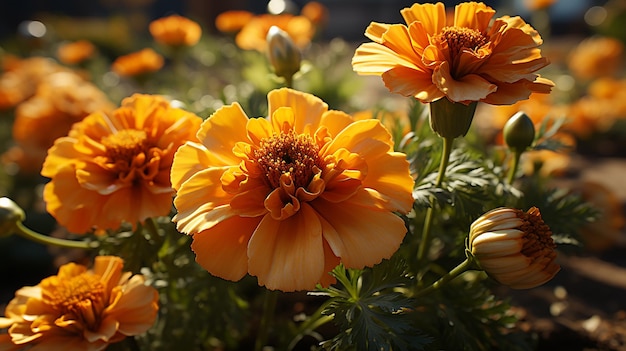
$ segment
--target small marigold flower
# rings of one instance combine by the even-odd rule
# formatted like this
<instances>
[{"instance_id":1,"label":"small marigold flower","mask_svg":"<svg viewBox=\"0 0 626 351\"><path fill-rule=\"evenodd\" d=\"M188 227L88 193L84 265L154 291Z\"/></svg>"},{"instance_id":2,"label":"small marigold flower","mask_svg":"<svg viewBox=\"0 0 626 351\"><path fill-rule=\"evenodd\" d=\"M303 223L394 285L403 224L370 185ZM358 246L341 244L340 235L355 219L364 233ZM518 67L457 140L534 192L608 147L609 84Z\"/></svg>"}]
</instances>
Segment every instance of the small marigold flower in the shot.
<instances>
[{"instance_id":1,"label":"small marigold flower","mask_svg":"<svg viewBox=\"0 0 626 351\"><path fill-rule=\"evenodd\" d=\"M239 280L248 273L258 278L258 283L270 289L289 291L312 289L318 282L326 286L334 281L328 272L341 262L350 269L371 266L392 255L399 247L406 233L403 221L395 212L407 213L411 209L413 184L405 154L394 152L392 137L377 119L354 121L352 117L340 111L328 110L327 104L313 95L284 88L271 91L268 95L269 118L248 118L238 103L223 107L204 121L198 134L199 143L188 142L177 151L171 173L172 184L177 191L174 203L178 212L173 219L179 231L193 235L192 247L198 263L212 274L228 280Z\"/></svg>"},{"instance_id":2,"label":"small marigold flower","mask_svg":"<svg viewBox=\"0 0 626 351\"><path fill-rule=\"evenodd\" d=\"M216 29L223 33L234 33L239 31L255 16L252 12L241 10L231 10L220 13L216 18L215 23Z\"/></svg>"},{"instance_id":3,"label":"small marigold flower","mask_svg":"<svg viewBox=\"0 0 626 351\"><path fill-rule=\"evenodd\" d=\"M539 209L534 207L526 212L516 209L500 208L489 211L471 224L468 244L468 249L478 264L490 276L500 283L515 289L526 289L536 287L545 283L553 278L561 268L555 261L557 255L555 250L556 246L552 238L552 233L541 217Z\"/></svg>"},{"instance_id":4,"label":"small marigold flower","mask_svg":"<svg viewBox=\"0 0 626 351\"><path fill-rule=\"evenodd\" d=\"M189 112L173 107L164 98L157 96L136 94L123 100L121 106L108 115L101 112L93 113L73 126L67 137L59 138L49 150L41 174L52 179L44 188L44 199L48 211L71 232L83 233L93 229L117 229L124 221L133 225L150 217L167 215L170 211L173 192L169 178L169 172L176 149L187 140L196 140L194 136L201 122L201 118Z\"/></svg>"},{"instance_id":5,"label":"small marigold flower","mask_svg":"<svg viewBox=\"0 0 626 351\"><path fill-rule=\"evenodd\" d=\"M574 76L583 79L592 79L600 77L615 77L623 67L624 63L624 44L619 40L611 37L593 36L582 41L570 52L567 63L568 67Z\"/></svg>"},{"instance_id":6,"label":"small marigold flower","mask_svg":"<svg viewBox=\"0 0 626 351\"><path fill-rule=\"evenodd\" d=\"M15 106L33 96L35 93L39 84L51 74L58 72L67 72L70 70L58 64L51 59L42 57L33 57L25 59L11 58L6 61L10 62L2 62L5 70L0 78L0 109L7 109Z\"/></svg>"},{"instance_id":7,"label":"small marigold flower","mask_svg":"<svg viewBox=\"0 0 626 351\"><path fill-rule=\"evenodd\" d=\"M307 18L318 28L326 24L328 20L329 12L327 7L323 4L319 2L315 1L308 1L302 8L300 14L301 15Z\"/></svg>"},{"instance_id":8,"label":"small marigold flower","mask_svg":"<svg viewBox=\"0 0 626 351\"><path fill-rule=\"evenodd\" d=\"M8 335L0 340L0 349L29 348L46 350L89 351L104 350L109 344L118 342L129 336L139 335L147 331L153 324L156 318L158 309L158 294L155 288L145 285L143 275L133 275L129 272L123 272L123 259L113 256L97 256L92 271L79 264L69 263L60 267L58 274L44 279L36 286L23 287L16 292L14 299L10 301L5 311L6 318L0 318L0 328L8 328Z\"/></svg>"},{"instance_id":9,"label":"small marigold flower","mask_svg":"<svg viewBox=\"0 0 626 351\"><path fill-rule=\"evenodd\" d=\"M267 48L267 33L272 26L276 26L287 33L298 47L302 49L308 46L315 33L315 28L309 19L303 16L296 16L289 14L272 15L270 14L263 14L252 18L241 30L235 37L235 41L238 47L245 50L256 50L260 52L266 52Z\"/></svg>"},{"instance_id":10,"label":"small marigold flower","mask_svg":"<svg viewBox=\"0 0 626 351\"><path fill-rule=\"evenodd\" d=\"M15 118L12 131L12 135L15 142L15 147L3 156L4 162L11 163L18 165L20 173L27 174L31 173L38 174L45 159L48 150L57 138L67 135L73 124L81 120L88 115L96 111L110 112L115 107L100 89L73 72L57 72L47 76L38 85L35 95L18 105L15 110Z\"/></svg>"},{"instance_id":11,"label":"small marigold flower","mask_svg":"<svg viewBox=\"0 0 626 351\"><path fill-rule=\"evenodd\" d=\"M57 51L57 56L60 62L70 65L78 64L90 58L95 54L96 48L90 41L86 40L78 40L78 41L67 43L60 45Z\"/></svg>"},{"instance_id":12,"label":"small marigold flower","mask_svg":"<svg viewBox=\"0 0 626 351\"><path fill-rule=\"evenodd\" d=\"M145 48L145 49L118 57L113 63L111 69L120 76L136 76L157 71L161 69L164 64L164 60L162 56L150 48Z\"/></svg>"},{"instance_id":13,"label":"small marigold flower","mask_svg":"<svg viewBox=\"0 0 626 351\"><path fill-rule=\"evenodd\" d=\"M553 85L551 81L540 77L536 71L548 65L548 59L542 56L538 46L543 43L540 35L519 17L504 16L491 21L496 11L482 3L466 2L456 6L453 21L447 20L444 3L428 4L415 4L400 11L407 24L386 24L373 22L368 26L365 35L374 42L361 44L352 59L353 69L360 74L381 76L386 86L391 92L414 97L423 102L432 102L445 97L451 101L467 104L474 101L480 101L491 104L509 104L528 98L531 92L549 93Z\"/></svg>"},{"instance_id":14,"label":"small marigold flower","mask_svg":"<svg viewBox=\"0 0 626 351\"><path fill-rule=\"evenodd\" d=\"M202 34L202 30L199 24L185 17L177 15L170 15L172 16L165 17L152 21L149 25L149 30L154 39L159 43L171 46L194 46L200 39Z\"/></svg>"}]
</instances>

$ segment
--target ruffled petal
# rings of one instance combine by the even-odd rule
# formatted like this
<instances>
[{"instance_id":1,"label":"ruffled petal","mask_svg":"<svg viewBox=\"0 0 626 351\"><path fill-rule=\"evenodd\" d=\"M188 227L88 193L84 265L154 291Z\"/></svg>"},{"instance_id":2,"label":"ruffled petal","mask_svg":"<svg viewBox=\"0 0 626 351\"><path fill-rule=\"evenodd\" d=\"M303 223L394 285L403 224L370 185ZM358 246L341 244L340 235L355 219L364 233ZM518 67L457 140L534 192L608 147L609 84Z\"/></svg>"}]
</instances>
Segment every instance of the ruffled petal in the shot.
<instances>
[{"instance_id":1,"label":"ruffled petal","mask_svg":"<svg viewBox=\"0 0 626 351\"><path fill-rule=\"evenodd\" d=\"M341 258L341 262L348 268L361 268L379 263L382 259L391 257L398 249L407 231L403 220L398 216L390 212L373 210L369 208L361 207L353 203L348 204L344 203L335 204L319 199L311 204L321 217L324 239L328 242L334 254ZM367 217L367 221L361 220Z\"/></svg>"},{"instance_id":2,"label":"ruffled petal","mask_svg":"<svg viewBox=\"0 0 626 351\"><path fill-rule=\"evenodd\" d=\"M191 247L196 255L196 260L202 267L215 276L232 281L236 281L245 276L248 271L248 256L247 251L248 243L252 234L259 224L262 217L253 218L237 217L232 217L220 222L210 229L194 235Z\"/></svg>"},{"instance_id":3,"label":"ruffled petal","mask_svg":"<svg viewBox=\"0 0 626 351\"><path fill-rule=\"evenodd\" d=\"M409 25L416 21L421 22L425 31L431 36L438 33L447 25L446 20L446 13L444 4L440 2L434 4L430 3L423 4L415 3L409 8L405 8L400 11L407 25Z\"/></svg>"},{"instance_id":4,"label":"ruffled petal","mask_svg":"<svg viewBox=\"0 0 626 351\"><path fill-rule=\"evenodd\" d=\"M212 156L217 159L222 161L222 164L234 165L239 163L240 160L232 151L237 142L248 141L246 130L248 118L239 104L236 102L230 105L221 107L216 112L203 122L197 135L198 138Z\"/></svg>"},{"instance_id":5,"label":"ruffled petal","mask_svg":"<svg viewBox=\"0 0 626 351\"><path fill-rule=\"evenodd\" d=\"M455 9L454 26L474 29L480 32L485 32L489 25L491 19L495 13L493 9L483 3L471 2L467 2L456 5Z\"/></svg>"},{"instance_id":6,"label":"ruffled petal","mask_svg":"<svg viewBox=\"0 0 626 351\"><path fill-rule=\"evenodd\" d=\"M268 92L268 115L272 116L277 109L281 107L290 107L293 111L295 118L293 126L296 133L300 134L305 133L312 134L318 127L323 113L328 110L328 105L316 96L309 94L286 88L282 88Z\"/></svg>"},{"instance_id":7,"label":"ruffled petal","mask_svg":"<svg viewBox=\"0 0 626 351\"><path fill-rule=\"evenodd\" d=\"M273 290L291 291L313 289L322 279L326 265L324 257L324 251L322 239L322 227L316 213L308 204L304 203L299 212L285 220L277 221L273 219L268 215L264 217L250 240L248 248L249 264L249 273L258 277L259 284Z\"/></svg>"},{"instance_id":8,"label":"ruffled petal","mask_svg":"<svg viewBox=\"0 0 626 351\"><path fill-rule=\"evenodd\" d=\"M386 86L391 92L400 94L406 96L413 96L423 102L431 102L440 98L444 95L432 81L432 73L429 71L421 71L405 67L398 67L391 69L383 74L382 78Z\"/></svg>"}]
</instances>

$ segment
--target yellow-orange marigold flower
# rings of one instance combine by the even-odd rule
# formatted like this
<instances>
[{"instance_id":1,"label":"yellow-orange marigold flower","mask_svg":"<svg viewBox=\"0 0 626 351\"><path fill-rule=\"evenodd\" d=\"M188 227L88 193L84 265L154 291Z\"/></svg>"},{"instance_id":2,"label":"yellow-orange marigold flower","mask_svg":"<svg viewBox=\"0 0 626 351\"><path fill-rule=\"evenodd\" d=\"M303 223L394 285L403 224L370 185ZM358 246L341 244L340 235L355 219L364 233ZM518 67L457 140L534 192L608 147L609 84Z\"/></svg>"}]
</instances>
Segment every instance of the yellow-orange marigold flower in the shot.
<instances>
[{"instance_id":1,"label":"yellow-orange marigold flower","mask_svg":"<svg viewBox=\"0 0 626 351\"><path fill-rule=\"evenodd\" d=\"M44 198L47 209L57 220L71 232L84 233L94 228L103 229L117 229L123 221L133 225L150 217L167 215L170 211L173 193L169 178L169 172L176 149L187 140L196 140L194 136L201 122L201 118L189 112L173 107L164 98L157 96L136 94L123 100L121 106L108 115L101 112L93 113L72 127L69 136L58 139L48 153L41 174L52 179L44 188Z\"/></svg>"},{"instance_id":2,"label":"yellow-orange marigold flower","mask_svg":"<svg viewBox=\"0 0 626 351\"><path fill-rule=\"evenodd\" d=\"M391 92L414 97L423 102L432 102L445 97L451 101L465 103L480 101L491 104L509 104L528 98L531 92L549 93L553 85L551 81L541 77L535 72L549 64L538 47L542 42L540 35L519 17L504 16L491 21L496 11L482 3L469 2L456 5L453 24L446 19L446 11L443 3L429 4L415 4L400 11L407 25L371 22L364 34L374 42L361 44L352 59L353 68L357 73L365 75L380 75L386 86Z\"/></svg>"},{"instance_id":3,"label":"yellow-orange marigold flower","mask_svg":"<svg viewBox=\"0 0 626 351\"><path fill-rule=\"evenodd\" d=\"M175 46L193 46L201 39L202 31L200 25L192 20L182 16L176 15L172 15L166 17L160 18L153 21L149 24L149 30L155 41L166 45Z\"/></svg>"},{"instance_id":4,"label":"yellow-orange marigold flower","mask_svg":"<svg viewBox=\"0 0 626 351\"><path fill-rule=\"evenodd\" d=\"M231 10L220 13L215 20L215 25L217 29L221 32L226 33L232 33L237 32L243 28L255 15L251 12L242 10Z\"/></svg>"},{"instance_id":5,"label":"yellow-orange marigold flower","mask_svg":"<svg viewBox=\"0 0 626 351\"><path fill-rule=\"evenodd\" d=\"M586 39L582 41L570 52L567 63L568 67L574 76L585 79L591 79L599 77L607 77L616 76L620 69L624 68L624 44L619 40L611 37L595 36Z\"/></svg>"},{"instance_id":6,"label":"yellow-orange marigold flower","mask_svg":"<svg viewBox=\"0 0 626 351\"><path fill-rule=\"evenodd\" d=\"M73 124L81 120L92 112L99 111L110 112L114 106L103 92L94 85L73 72L58 72L49 75L41 81L37 88L35 95L17 106L15 110L15 118L12 133L15 145L10 152L3 155L3 161L18 165L20 173L39 173L48 150L57 138L67 135Z\"/></svg>"},{"instance_id":7,"label":"yellow-orange marigold flower","mask_svg":"<svg viewBox=\"0 0 626 351\"><path fill-rule=\"evenodd\" d=\"M77 41L63 44L58 47L57 52L57 56L60 62L71 65L80 63L92 57L96 50L95 46L91 42L87 40L79 40Z\"/></svg>"},{"instance_id":8,"label":"yellow-orange marigold flower","mask_svg":"<svg viewBox=\"0 0 626 351\"><path fill-rule=\"evenodd\" d=\"M118 57L113 63L111 67L113 71L121 76L137 76L146 73L157 71L162 68L164 64L164 60L162 56L150 48L145 48L145 49Z\"/></svg>"},{"instance_id":9,"label":"yellow-orange marigold flower","mask_svg":"<svg viewBox=\"0 0 626 351\"><path fill-rule=\"evenodd\" d=\"M92 271L84 266L72 263L61 266L57 275L43 279L38 285L19 289L6 308L6 318L0 318L0 328L8 328L8 335L0 340L0 349L24 348L42 350L92 351L103 350L110 344L121 341L126 337L144 333L152 326L156 318L158 309L158 292L153 288L145 284L143 275L133 275L129 272L123 272L123 259L113 256L97 256Z\"/></svg>"},{"instance_id":10,"label":"yellow-orange marigold flower","mask_svg":"<svg viewBox=\"0 0 626 351\"><path fill-rule=\"evenodd\" d=\"M252 18L240 31L235 38L237 46L245 50L256 50L264 53L267 49L267 33L272 26L275 26L286 32L300 49L305 48L310 42L315 33L315 28L309 19L303 16L296 16L289 14L272 15L270 14L263 14Z\"/></svg>"},{"instance_id":11,"label":"yellow-orange marigold flower","mask_svg":"<svg viewBox=\"0 0 626 351\"><path fill-rule=\"evenodd\" d=\"M552 238L552 233L541 217L539 209L533 207L526 212L517 209L505 208L499 208L489 211L471 224L468 244L468 249L478 264L489 275L500 283L515 289L527 289L541 285L552 279L561 268L555 261L556 257L555 244Z\"/></svg>"},{"instance_id":12,"label":"yellow-orange marigold flower","mask_svg":"<svg viewBox=\"0 0 626 351\"><path fill-rule=\"evenodd\" d=\"M192 247L198 263L214 275L230 280L239 280L248 273L258 278L259 284L271 289L289 291L311 289L318 283L328 285L334 281L328 272L340 262L351 269L371 266L392 255L398 248L407 232L402 219L392 212L407 212L411 210L413 184L405 154L394 152L391 136L377 119L354 121L352 117L341 111L329 110L327 104L313 95L285 88L268 93L269 118L248 118L238 103L221 108L204 121L197 136L201 143L188 142L177 151L171 173L172 186L178 191L174 203L178 212L173 219L181 232L193 235Z\"/></svg>"}]
</instances>

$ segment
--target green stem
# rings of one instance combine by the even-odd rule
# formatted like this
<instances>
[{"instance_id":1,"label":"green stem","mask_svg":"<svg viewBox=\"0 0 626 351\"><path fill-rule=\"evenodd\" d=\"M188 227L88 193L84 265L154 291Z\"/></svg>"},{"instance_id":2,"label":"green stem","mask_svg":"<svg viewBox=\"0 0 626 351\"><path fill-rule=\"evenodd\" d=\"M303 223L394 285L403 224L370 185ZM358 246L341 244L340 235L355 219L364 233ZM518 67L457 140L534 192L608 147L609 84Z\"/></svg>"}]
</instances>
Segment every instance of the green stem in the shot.
<instances>
[{"instance_id":1,"label":"green stem","mask_svg":"<svg viewBox=\"0 0 626 351\"><path fill-rule=\"evenodd\" d=\"M431 198L431 205L427 210L425 218L424 225L422 232L422 237L419 245L417 257L419 263L423 260L426 254L427 249L429 245L429 239L434 212L435 203L434 198ZM440 162L438 174L436 179L435 186L437 188L441 187L447 167L452 149L454 138L443 137L443 150Z\"/></svg>"},{"instance_id":2,"label":"green stem","mask_svg":"<svg viewBox=\"0 0 626 351\"><path fill-rule=\"evenodd\" d=\"M299 326L297 335L293 338L289 345L288 344L287 350L293 350L301 339L307 335L311 335L314 330L327 323L333 320L333 317L328 315L323 315L322 313L326 306L327 305L322 305L318 310Z\"/></svg>"},{"instance_id":3,"label":"green stem","mask_svg":"<svg viewBox=\"0 0 626 351\"><path fill-rule=\"evenodd\" d=\"M15 224L16 233L30 240L41 244L48 245L52 245L60 247L68 248L89 249L96 249L100 244L96 241L77 241L51 237L49 236L38 233L24 226L20 221Z\"/></svg>"},{"instance_id":4,"label":"green stem","mask_svg":"<svg viewBox=\"0 0 626 351\"><path fill-rule=\"evenodd\" d=\"M512 162L507 179L507 184L511 185L515 179L516 174L519 166L519 162L521 157L522 152L515 150L513 154L513 158Z\"/></svg>"},{"instance_id":5,"label":"green stem","mask_svg":"<svg viewBox=\"0 0 626 351\"><path fill-rule=\"evenodd\" d=\"M475 262L470 258L466 258L463 262L429 286L421 290L416 293L415 297L420 297L430 293L436 290L450 281L461 274L473 268Z\"/></svg>"},{"instance_id":6,"label":"green stem","mask_svg":"<svg viewBox=\"0 0 626 351\"><path fill-rule=\"evenodd\" d=\"M277 301L278 293L274 291L268 289L265 293L263 304L263 314L261 319L257 336L255 343L255 351L261 351L266 344L268 340L269 333L271 326L271 320L273 320Z\"/></svg>"}]
</instances>

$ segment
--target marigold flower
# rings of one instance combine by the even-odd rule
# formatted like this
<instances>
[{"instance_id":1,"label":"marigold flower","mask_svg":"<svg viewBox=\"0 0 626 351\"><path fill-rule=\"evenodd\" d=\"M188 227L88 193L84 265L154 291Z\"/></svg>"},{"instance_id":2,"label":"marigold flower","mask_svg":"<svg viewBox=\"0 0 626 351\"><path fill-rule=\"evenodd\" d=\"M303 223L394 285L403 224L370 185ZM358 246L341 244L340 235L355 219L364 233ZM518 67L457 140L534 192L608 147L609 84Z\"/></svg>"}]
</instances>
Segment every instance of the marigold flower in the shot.
<instances>
[{"instance_id":1,"label":"marigold flower","mask_svg":"<svg viewBox=\"0 0 626 351\"><path fill-rule=\"evenodd\" d=\"M386 86L391 92L414 97L423 102L432 102L445 97L451 101L467 104L473 101L480 101L491 104L509 104L528 98L531 92L549 93L553 85L551 81L541 77L535 72L549 64L538 47L542 42L540 35L519 17L504 16L491 21L496 11L482 3L469 2L456 5L453 23L447 21L444 3L428 4L415 4L400 11L407 25L371 22L364 34L374 42L361 44L352 59L353 68L357 73L365 75L380 75Z\"/></svg>"},{"instance_id":2,"label":"marigold flower","mask_svg":"<svg viewBox=\"0 0 626 351\"><path fill-rule=\"evenodd\" d=\"M63 44L58 47L57 52L57 56L60 62L70 65L78 64L90 58L95 54L96 48L90 41L86 40L79 40L77 41Z\"/></svg>"},{"instance_id":3,"label":"marigold flower","mask_svg":"<svg viewBox=\"0 0 626 351\"><path fill-rule=\"evenodd\" d=\"M223 33L232 33L240 31L255 15L252 12L240 10L231 10L220 13L215 20L215 25L218 30Z\"/></svg>"},{"instance_id":4,"label":"marigold flower","mask_svg":"<svg viewBox=\"0 0 626 351\"><path fill-rule=\"evenodd\" d=\"M308 1L302 8L300 14L301 15L307 18L317 27L319 27L326 24L329 15L328 12L328 8L323 4L319 2L315 1Z\"/></svg>"},{"instance_id":5,"label":"marigold flower","mask_svg":"<svg viewBox=\"0 0 626 351\"><path fill-rule=\"evenodd\" d=\"M267 48L267 43L266 38L269 30L273 25L286 32L300 49L305 48L310 42L315 33L315 28L309 19L303 16L296 16L289 14L272 15L270 14L263 14L252 18L241 30L235 38L237 46L245 50L256 50L260 52L266 52Z\"/></svg>"},{"instance_id":6,"label":"marigold flower","mask_svg":"<svg viewBox=\"0 0 626 351\"><path fill-rule=\"evenodd\" d=\"M0 318L0 328L8 328L8 337L0 339L0 349L10 349L14 346L36 349L78 351L89 351L104 350L109 344L121 341L126 337L144 333L152 326L156 318L158 309L158 293L154 288L144 284L144 277L140 275L131 276L131 272L123 272L123 259L113 256L97 256L92 271L79 264L69 263L60 267L58 274L44 279L36 286L23 287L16 292L14 299L10 301L5 311L6 318Z\"/></svg>"},{"instance_id":7,"label":"marigold flower","mask_svg":"<svg viewBox=\"0 0 626 351\"><path fill-rule=\"evenodd\" d=\"M328 272L341 262L350 269L371 266L392 255L398 248L406 233L404 223L393 211L405 213L411 210L413 181L409 173L409 165L404 154L394 152L390 133L376 120L353 121L352 117L340 111L328 110L328 105L315 96L285 88L268 93L269 118L248 118L238 103L223 107L204 121L198 134L201 143L188 142L177 151L171 173L172 186L178 191L174 203L178 212L173 219L180 231L194 236L192 246L198 263L212 274L233 281L239 280L248 273L258 278L258 283L270 289L289 291L311 289L318 283L326 286L334 281Z\"/></svg>"},{"instance_id":8,"label":"marigold flower","mask_svg":"<svg viewBox=\"0 0 626 351\"><path fill-rule=\"evenodd\" d=\"M5 109L13 107L34 95L40 82L46 78L50 74L63 71L67 72L69 70L48 58L38 57L33 57L25 59L10 59L10 63L4 63L5 71L0 78L0 109Z\"/></svg>"},{"instance_id":9,"label":"marigold flower","mask_svg":"<svg viewBox=\"0 0 626 351\"><path fill-rule=\"evenodd\" d=\"M49 149L57 138L67 135L73 124L95 111L111 111L114 107L105 94L94 85L73 72L58 72L49 75L39 83L35 95L18 105L15 110L15 118L12 131L15 147L3 156L4 162L13 163L19 166L20 173L40 173L42 165Z\"/></svg>"},{"instance_id":10,"label":"marigold flower","mask_svg":"<svg viewBox=\"0 0 626 351\"><path fill-rule=\"evenodd\" d=\"M599 77L608 77L615 76L624 63L624 45L620 40L610 37L594 36L581 41L569 54L567 65L574 76L585 79L591 79Z\"/></svg>"},{"instance_id":11,"label":"marigold flower","mask_svg":"<svg viewBox=\"0 0 626 351\"><path fill-rule=\"evenodd\" d=\"M489 275L500 283L515 289L526 289L536 287L545 283L553 278L561 268L555 261L556 257L555 244L552 238L550 228L546 225L541 217L539 209L533 207L526 212L517 209L505 208L499 208L489 211L472 223L469 236L468 249L478 264Z\"/></svg>"},{"instance_id":12,"label":"marigold flower","mask_svg":"<svg viewBox=\"0 0 626 351\"><path fill-rule=\"evenodd\" d=\"M85 233L93 228L104 229L117 229L124 221L133 225L150 217L167 215L170 211L173 193L169 178L169 172L176 149L187 140L195 140L194 134L201 124L201 118L189 112L173 107L164 98L157 96L136 94L123 100L121 106L108 115L101 112L93 113L72 127L69 136L58 139L48 153L41 174L52 179L44 188L44 198L48 212L72 233Z\"/></svg>"},{"instance_id":13,"label":"marigold flower","mask_svg":"<svg viewBox=\"0 0 626 351\"><path fill-rule=\"evenodd\" d=\"M202 31L200 25L192 20L182 16L176 15L170 15L172 16L165 17L152 21L149 25L149 30L154 39L159 43L171 46L193 46L201 39Z\"/></svg>"},{"instance_id":14,"label":"marigold flower","mask_svg":"<svg viewBox=\"0 0 626 351\"><path fill-rule=\"evenodd\" d=\"M163 67L164 63L163 57L150 48L145 48L145 49L118 57L113 63L111 69L120 76L136 76L157 71Z\"/></svg>"}]
</instances>

